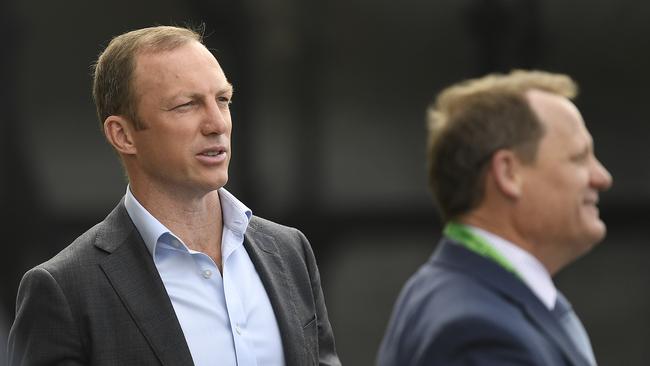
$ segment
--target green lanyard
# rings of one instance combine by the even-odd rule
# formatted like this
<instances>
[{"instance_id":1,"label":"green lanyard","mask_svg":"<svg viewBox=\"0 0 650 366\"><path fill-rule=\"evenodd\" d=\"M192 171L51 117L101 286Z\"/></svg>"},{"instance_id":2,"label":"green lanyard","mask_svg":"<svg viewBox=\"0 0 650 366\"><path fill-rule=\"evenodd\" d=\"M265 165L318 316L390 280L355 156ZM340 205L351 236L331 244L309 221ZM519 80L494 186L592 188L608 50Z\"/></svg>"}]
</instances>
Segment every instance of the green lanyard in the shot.
<instances>
[{"instance_id":1,"label":"green lanyard","mask_svg":"<svg viewBox=\"0 0 650 366\"><path fill-rule=\"evenodd\" d=\"M454 222L448 222L444 229L444 234L468 249L484 257L492 260L504 268L518 277L521 277L507 259L500 254L481 237L477 235L466 226L462 224Z\"/></svg>"}]
</instances>

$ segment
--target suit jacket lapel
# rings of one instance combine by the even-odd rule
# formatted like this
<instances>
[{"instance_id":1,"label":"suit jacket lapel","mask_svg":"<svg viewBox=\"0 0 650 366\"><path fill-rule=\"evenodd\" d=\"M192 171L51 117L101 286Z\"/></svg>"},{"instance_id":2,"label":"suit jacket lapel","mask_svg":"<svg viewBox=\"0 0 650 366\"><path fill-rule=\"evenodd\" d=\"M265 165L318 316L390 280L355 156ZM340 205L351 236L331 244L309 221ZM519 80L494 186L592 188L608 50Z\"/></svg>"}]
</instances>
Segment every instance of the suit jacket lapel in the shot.
<instances>
[{"instance_id":1,"label":"suit jacket lapel","mask_svg":"<svg viewBox=\"0 0 650 366\"><path fill-rule=\"evenodd\" d=\"M451 266L474 277L478 281L495 290L511 302L517 304L537 328L553 343L563 352L573 365L581 365L588 366L589 364L562 329L561 326L551 313L529 288L519 279L496 263L472 252L460 245L454 243L450 240L444 238L431 261L442 263L446 266Z\"/></svg>"},{"instance_id":2,"label":"suit jacket lapel","mask_svg":"<svg viewBox=\"0 0 650 366\"><path fill-rule=\"evenodd\" d=\"M282 338L286 366L298 366L308 364L309 360L305 359L305 341L302 331L302 325L296 311L293 291L294 285L288 276L285 262L279 252L278 246L273 237L255 230L254 225L250 225L245 234L244 245L261 279L273 308Z\"/></svg>"},{"instance_id":3,"label":"suit jacket lapel","mask_svg":"<svg viewBox=\"0 0 650 366\"><path fill-rule=\"evenodd\" d=\"M100 265L106 276L156 355L163 365L193 365L192 357L170 300L153 262L153 260L137 230L129 218L122 201L101 225L105 226L98 236L94 245L110 253Z\"/></svg>"}]
</instances>

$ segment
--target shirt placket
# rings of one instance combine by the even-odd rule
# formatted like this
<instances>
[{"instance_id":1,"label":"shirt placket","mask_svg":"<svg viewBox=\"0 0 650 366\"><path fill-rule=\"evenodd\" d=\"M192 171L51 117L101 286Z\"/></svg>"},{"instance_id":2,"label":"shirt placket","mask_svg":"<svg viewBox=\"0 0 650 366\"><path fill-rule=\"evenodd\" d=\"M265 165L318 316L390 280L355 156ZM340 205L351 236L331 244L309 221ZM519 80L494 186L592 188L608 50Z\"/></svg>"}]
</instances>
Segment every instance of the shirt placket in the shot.
<instances>
[{"instance_id":1,"label":"shirt placket","mask_svg":"<svg viewBox=\"0 0 650 366\"><path fill-rule=\"evenodd\" d=\"M239 294L238 287L233 278L228 277L228 260L224 261L223 278L223 282L228 312L235 348L238 366L257 366L257 361L255 355L251 346L247 340L247 333L249 330L247 326L247 318L245 310ZM237 248L229 257L237 255Z\"/></svg>"}]
</instances>

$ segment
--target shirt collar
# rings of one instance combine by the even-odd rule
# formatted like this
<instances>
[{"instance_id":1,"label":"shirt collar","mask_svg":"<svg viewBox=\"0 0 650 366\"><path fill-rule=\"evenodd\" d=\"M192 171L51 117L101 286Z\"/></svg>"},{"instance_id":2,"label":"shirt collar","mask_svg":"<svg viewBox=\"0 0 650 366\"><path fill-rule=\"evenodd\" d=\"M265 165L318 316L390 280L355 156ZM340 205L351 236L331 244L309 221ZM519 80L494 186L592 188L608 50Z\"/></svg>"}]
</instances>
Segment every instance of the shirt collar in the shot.
<instances>
[{"instance_id":1,"label":"shirt collar","mask_svg":"<svg viewBox=\"0 0 650 366\"><path fill-rule=\"evenodd\" d=\"M504 239L494 234L474 226L467 225L467 227L475 233L483 238L509 262L527 285L549 310L552 310L555 305L557 294L557 290L553 283L551 276L541 262L531 254L515 244Z\"/></svg>"},{"instance_id":2,"label":"shirt collar","mask_svg":"<svg viewBox=\"0 0 650 366\"><path fill-rule=\"evenodd\" d=\"M223 219L224 225L226 227L232 231L240 235L244 235L252 216L252 211L250 209L224 188L220 188L218 191L219 193Z\"/></svg>"},{"instance_id":3,"label":"shirt collar","mask_svg":"<svg viewBox=\"0 0 650 366\"><path fill-rule=\"evenodd\" d=\"M175 237L181 243L183 242L177 237L145 208L140 203L132 193L128 185L125 197L125 206L128 213L143 239L148 250L153 257L157 243L164 234L169 234ZM244 234L252 216L252 211L223 187L218 190L220 201L224 227L240 235Z\"/></svg>"}]
</instances>

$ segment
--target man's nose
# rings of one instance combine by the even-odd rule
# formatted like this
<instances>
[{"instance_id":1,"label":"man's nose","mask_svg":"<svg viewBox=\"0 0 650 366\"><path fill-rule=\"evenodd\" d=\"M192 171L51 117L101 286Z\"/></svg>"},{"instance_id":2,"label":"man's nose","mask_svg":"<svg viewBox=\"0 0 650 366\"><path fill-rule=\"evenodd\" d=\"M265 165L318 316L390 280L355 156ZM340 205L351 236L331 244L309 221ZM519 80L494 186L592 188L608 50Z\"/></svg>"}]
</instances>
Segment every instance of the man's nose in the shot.
<instances>
[{"instance_id":1,"label":"man's nose","mask_svg":"<svg viewBox=\"0 0 650 366\"><path fill-rule=\"evenodd\" d=\"M609 189L613 183L613 177L600 161L594 157L594 165L592 173L592 185L596 188L602 191Z\"/></svg>"},{"instance_id":2,"label":"man's nose","mask_svg":"<svg viewBox=\"0 0 650 366\"><path fill-rule=\"evenodd\" d=\"M216 101L214 101L206 104L204 119L202 125L202 133L206 135L211 134L223 134L227 132L229 121L229 111L227 107L223 107Z\"/></svg>"}]
</instances>

